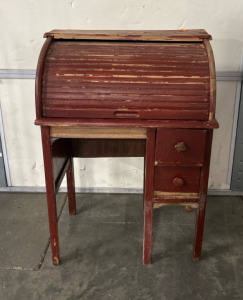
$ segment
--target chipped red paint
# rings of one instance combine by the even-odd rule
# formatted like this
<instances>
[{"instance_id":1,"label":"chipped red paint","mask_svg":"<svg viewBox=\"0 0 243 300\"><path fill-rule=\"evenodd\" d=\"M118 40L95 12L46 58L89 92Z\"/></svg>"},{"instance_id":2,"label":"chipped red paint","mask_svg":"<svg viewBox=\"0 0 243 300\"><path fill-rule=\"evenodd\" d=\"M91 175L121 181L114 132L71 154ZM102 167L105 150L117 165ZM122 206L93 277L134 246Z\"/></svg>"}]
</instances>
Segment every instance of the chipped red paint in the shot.
<instances>
[{"instance_id":1,"label":"chipped red paint","mask_svg":"<svg viewBox=\"0 0 243 300\"><path fill-rule=\"evenodd\" d=\"M69 213L75 216L76 210L73 164L73 157L104 157L106 153L110 156L128 156L136 150L145 157L144 196L144 264L151 264L153 209L164 205L185 205L188 211L190 207L197 208L197 215L193 255L195 261L199 260L201 254L212 138L213 129L219 127L215 117L215 69L212 50L209 41L212 37L204 30L200 30L150 31L96 31L54 30L44 35L47 39L40 54L37 70L36 83L36 125L41 125L51 245L53 264L58 265L60 260L56 206L56 195L65 173L67 178ZM74 133L83 127L88 127L90 132L95 132L94 128L104 130L115 127L117 131L130 127L144 129L143 140L138 141L138 137L120 138L119 143L120 147L119 151L102 136L99 143L95 139L93 144L85 142L85 149L81 149L83 140L74 142ZM51 127L58 127L62 133L61 138L56 140L51 138ZM92 151L91 145L102 145L102 151ZM65 137L63 127L69 136ZM87 138L92 140L92 134Z\"/></svg>"},{"instance_id":2,"label":"chipped red paint","mask_svg":"<svg viewBox=\"0 0 243 300\"><path fill-rule=\"evenodd\" d=\"M134 43L77 41L74 43L68 40L55 40L51 45L45 61L42 92L43 106L43 116L52 117L96 118L98 114L102 118L129 118L166 120L175 119L208 120L210 103L209 64L204 45L200 43L191 44L179 42L175 44L165 43ZM126 110L126 114L121 113Z\"/></svg>"}]
</instances>

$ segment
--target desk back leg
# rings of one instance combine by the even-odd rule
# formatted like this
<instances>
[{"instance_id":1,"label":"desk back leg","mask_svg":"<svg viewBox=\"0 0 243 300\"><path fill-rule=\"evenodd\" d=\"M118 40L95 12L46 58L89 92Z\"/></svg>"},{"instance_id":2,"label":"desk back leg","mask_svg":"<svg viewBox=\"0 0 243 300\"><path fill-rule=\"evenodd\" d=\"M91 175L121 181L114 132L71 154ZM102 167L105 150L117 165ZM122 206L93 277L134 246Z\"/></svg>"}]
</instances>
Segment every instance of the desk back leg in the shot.
<instances>
[{"instance_id":1,"label":"desk back leg","mask_svg":"<svg viewBox=\"0 0 243 300\"><path fill-rule=\"evenodd\" d=\"M152 235L152 219L153 215L154 181L154 164L155 142L155 137L156 129L150 127L147 131L146 149L145 160L145 171L144 194L144 225L143 256L143 260L144 264L150 264L151 262Z\"/></svg>"},{"instance_id":2,"label":"desk back leg","mask_svg":"<svg viewBox=\"0 0 243 300\"><path fill-rule=\"evenodd\" d=\"M69 214L72 215L76 215L76 204L75 189L74 172L73 163L73 159L71 156L69 166L67 170L66 177L67 175L67 189L68 193L69 209Z\"/></svg>"},{"instance_id":3,"label":"desk back leg","mask_svg":"<svg viewBox=\"0 0 243 300\"><path fill-rule=\"evenodd\" d=\"M59 244L57 216L56 201L55 187L53 167L52 160L52 151L51 147L50 128L44 125L41 129L42 138L43 152L45 172L46 188L47 200L48 212L49 222L50 238L52 253L52 259L54 265L60 265L60 251Z\"/></svg>"}]
</instances>

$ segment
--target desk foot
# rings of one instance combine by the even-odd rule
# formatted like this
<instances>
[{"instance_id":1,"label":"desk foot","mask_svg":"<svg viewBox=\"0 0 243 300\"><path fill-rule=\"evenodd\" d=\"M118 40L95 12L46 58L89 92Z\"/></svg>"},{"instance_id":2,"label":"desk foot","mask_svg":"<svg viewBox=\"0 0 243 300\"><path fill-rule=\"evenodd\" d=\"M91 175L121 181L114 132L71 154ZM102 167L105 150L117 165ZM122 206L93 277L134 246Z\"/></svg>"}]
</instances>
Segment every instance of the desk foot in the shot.
<instances>
[{"instance_id":1,"label":"desk foot","mask_svg":"<svg viewBox=\"0 0 243 300\"><path fill-rule=\"evenodd\" d=\"M200 257L193 257L193 261L195 262L199 262L200 261Z\"/></svg>"},{"instance_id":2,"label":"desk foot","mask_svg":"<svg viewBox=\"0 0 243 300\"><path fill-rule=\"evenodd\" d=\"M69 211L69 215L73 216L76 215L76 211L72 212Z\"/></svg>"},{"instance_id":3,"label":"desk foot","mask_svg":"<svg viewBox=\"0 0 243 300\"><path fill-rule=\"evenodd\" d=\"M60 258L56 257L53 257L53 265L57 266L61 264Z\"/></svg>"}]
</instances>

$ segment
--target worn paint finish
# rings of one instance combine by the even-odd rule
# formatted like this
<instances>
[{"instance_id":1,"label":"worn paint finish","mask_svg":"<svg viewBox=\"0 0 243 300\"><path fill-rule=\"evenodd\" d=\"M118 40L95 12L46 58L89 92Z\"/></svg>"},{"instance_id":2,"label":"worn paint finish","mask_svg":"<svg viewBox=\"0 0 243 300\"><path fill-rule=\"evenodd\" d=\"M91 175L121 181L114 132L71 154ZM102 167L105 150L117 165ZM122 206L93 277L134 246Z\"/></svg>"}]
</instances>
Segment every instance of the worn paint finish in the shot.
<instances>
[{"instance_id":1,"label":"worn paint finish","mask_svg":"<svg viewBox=\"0 0 243 300\"><path fill-rule=\"evenodd\" d=\"M187 41L201 41L204 39L212 39L211 35L210 35L203 29L193 29L189 32L186 30L148 30L144 31L140 30L101 30L103 31L95 30L53 30L44 34L45 38L49 37L53 37L56 39L67 39L90 40L101 40L138 41L171 41L184 39Z\"/></svg>"},{"instance_id":2,"label":"worn paint finish","mask_svg":"<svg viewBox=\"0 0 243 300\"><path fill-rule=\"evenodd\" d=\"M195 166L202 165L204 156L205 143L206 139L206 130L177 129L163 129L159 128L157 134L156 149L156 153L155 157L156 165L189 165ZM178 151L177 148L178 143L184 143L184 151Z\"/></svg>"},{"instance_id":3,"label":"worn paint finish","mask_svg":"<svg viewBox=\"0 0 243 300\"><path fill-rule=\"evenodd\" d=\"M158 43L153 35L148 35L153 42L125 42L92 40L102 37L97 32L89 33L91 41L80 41L84 35L76 35L81 38L73 41L65 40L65 36L60 40L58 35L52 43L46 57L43 78L43 90L42 94L43 104L42 116L51 117L96 118L98 114L102 118L159 119L175 119L208 120L210 101L210 82L209 61L203 43L188 43L186 38L191 36L191 31L184 32L176 31L177 36L181 36L179 42L171 36L173 43L163 42ZM207 36L203 33L202 40ZM52 36L47 34L48 40Z\"/></svg>"},{"instance_id":4,"label":"worn paint finish","mask_svg":"<svg viewBox=\"0 0 243 300\"><path fill-rule=\"evenodd\" d=\"M204 159L204 164L201 171L200 185L199 192L199 203L198 201L199 206L197 212L194 243L193 258L194 261L199 261L201 254L204 227L206 208L208 185L209 169L210 165L211 149L212 146L213 130L207 131L206 145Z\"/></svg>"},{"instance_id":5,"label":"worn paint finish","mask_svg":"<svg viewBox=\"0 0 243 300\"><path fill-rule=\"evenodd\" d=\"M94 147L104 146L103 152L95 151L96 155L108 153L115 157L114 144L105 143L105 139L126 140L126 146L144 151L140 139L146 140L144 180L144 243L143 256L144 264L151 264L153 208L168 205L184 205L198 208L197 215L193 256L193 260L199 260L201 253L212 138L212 128L219 126L213 117L215 108L215 77L213 57L207 39L211 37L204 32L200 40L195 40L195 32L168 32L160 32L161 40L159 44L155 33L150 32L141 37L141 32L126 33L88 32L55 32L45 34L47 40L40 54L36 83L36 105L37 115L36 124L41 125L46 179L48 207L53 264L59 264L60 260L55 195L65 174L67 174L67 179L70 215L76 213L73 161L74 156L82 156L84 152L77 150L81 143L74 143L76 138L95 140ZM64 143L60 150L54 151L54 145L62 141ZM130 152L123 148L118 151L123 156L128 156ZM97 143L95 139L101 139L103 143ZM53 146L50 137L54 137ZM165 127L165 120L170 122ZM94 125L87 127L87 123ZM92 41L87 43L86 38ZM130 121L140 121L135 123Z\"/></svg>"},{"instance_id":6,"label":"worn paint finish","mask_svg":"<svg viewBox=\"0 0 243 300\"><path fill-rule=\"evenodd\" d=\"M55 183L54 172L52 166L53 161L52 154L52 149L50 137L50 132L49 127L41 127L42 138L43 154L44 159L45 171L46 186L47 202L49 222L50 238L52 253L53 264L57 265L60 261L60 255L59 242L57 216L56 200L55 193L56 195L55 187Z\"/></svg>"}]
</instances>

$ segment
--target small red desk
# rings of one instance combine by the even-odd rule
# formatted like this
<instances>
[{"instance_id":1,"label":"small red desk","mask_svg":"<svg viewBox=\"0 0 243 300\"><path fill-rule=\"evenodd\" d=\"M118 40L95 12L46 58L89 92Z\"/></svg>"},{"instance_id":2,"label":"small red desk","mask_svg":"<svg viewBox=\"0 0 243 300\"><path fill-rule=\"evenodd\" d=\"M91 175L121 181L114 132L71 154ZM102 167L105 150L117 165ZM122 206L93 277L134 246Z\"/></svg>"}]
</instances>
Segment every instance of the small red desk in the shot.
<instances>
[{"instance_id":1,"label":"small red desk","mask_svg":"<svg viewBox=\"0 0 243 300\"><path fill-rule=\"evenodd\" d=\"M36 107L37 117L35 123L41 126L49 219L53 263L59 265L60 259L56 203L56 194L66 173L70 214L76 214L73 166L73 157L118 157L125 156L136 157L145 156L144 185L144 264L150 264L151 258L153 209L165 205L183 205L196 208L197 212L193 259L199 260L201 253L211 150L213 129L219 126L214 117L215 109L215 73L213 56L209 41L211 37L203 30L171 31L89 31L55 30L45 34L46 40L40 54L36 78Z\"/></svg>"}]
</instances>

